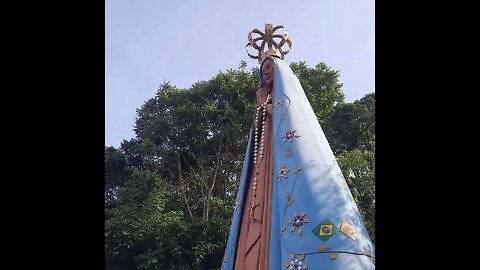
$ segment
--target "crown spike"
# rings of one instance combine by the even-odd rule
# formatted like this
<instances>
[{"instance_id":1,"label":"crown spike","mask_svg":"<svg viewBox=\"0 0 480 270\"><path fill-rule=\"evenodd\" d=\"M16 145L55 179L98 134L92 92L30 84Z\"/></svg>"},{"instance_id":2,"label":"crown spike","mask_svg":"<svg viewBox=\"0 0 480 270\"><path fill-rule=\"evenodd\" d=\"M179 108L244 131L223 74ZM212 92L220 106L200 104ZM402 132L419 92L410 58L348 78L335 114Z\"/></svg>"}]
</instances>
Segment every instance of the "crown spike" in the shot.
<instances>
[{"instance_id":1,"label":"crown spike","mask_svg":"<svg viewBox=\"0 0 480 270\"><path fill-rule=\"evenodd\" d=\"M265 32L261 32L261 31L257 29L253 29L248 35L248 42L246 46L247 55L251 58L256 59L261 63L267 56L274 56L279 58L284 59L284 55L288 54L291 50L292 44L292 40L288 36L287 29L280 25L274 26L270 23L265 23ZM252 47L258 51L257 55L253 55L248 51ZM274 34L274 32L279 29L284 29L284 34ZM284 51L282 48L286 43L288 45L288 49ZM260 36L254 38L252 34L256 34ZM280 39L280 42L275 41L274 38ZM262 41L260 45L256 43L261 40ZM264 46L267 45L267 48Z\"/></svg>"}]
</instances>

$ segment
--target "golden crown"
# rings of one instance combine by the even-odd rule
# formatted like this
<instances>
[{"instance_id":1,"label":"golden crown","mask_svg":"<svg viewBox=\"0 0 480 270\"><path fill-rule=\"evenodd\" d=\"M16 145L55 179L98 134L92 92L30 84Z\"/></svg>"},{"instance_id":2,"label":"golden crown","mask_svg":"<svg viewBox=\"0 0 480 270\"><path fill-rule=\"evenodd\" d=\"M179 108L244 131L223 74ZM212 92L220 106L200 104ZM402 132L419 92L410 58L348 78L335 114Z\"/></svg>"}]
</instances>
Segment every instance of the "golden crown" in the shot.
<instances>
[{"instance_id":1,"label":"golden crown","mask_svg":"<svg viewBox=\"0 0 480 270\"><path fill-rule=\"evenodd\" d=\"M290 52L292 45L292 40L288 36L287 29L280 25L273 27L271 23L265 23L265 32L261 32L261 31L257 29L253 29L248 35L248 42L246 46L246 49L248 56L254 59L258 59L260 64L267 56L275 56L284 59L284 55L288 54ZM249 51L252 47L258 51L258 55L252 55ZM275 34L273 33L279 29L284 29L284 34ZM283 51L282 47L286 44L288 45L288 49ZM252 34L258 34L259 36L254 38ZM265 47L266 43L268 46L265 52ZM277 42L273 39L281 39ZM256 43L261 41L260 45Z\"/></svg>"}]
</instances>

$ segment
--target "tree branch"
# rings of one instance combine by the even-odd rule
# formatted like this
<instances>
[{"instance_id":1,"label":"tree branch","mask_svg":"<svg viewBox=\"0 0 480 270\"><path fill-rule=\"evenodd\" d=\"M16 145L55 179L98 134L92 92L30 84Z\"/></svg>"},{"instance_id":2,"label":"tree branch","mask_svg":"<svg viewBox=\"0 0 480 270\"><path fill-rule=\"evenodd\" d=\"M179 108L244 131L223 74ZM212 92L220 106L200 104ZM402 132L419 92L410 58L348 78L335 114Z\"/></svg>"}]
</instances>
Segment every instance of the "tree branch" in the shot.
<instances>
[{"instance_id":1,"label":"tree branch","mask_svg":"<svg viewBox=\"0 0 480 270\"><path fill-rule=\"evenodd\" d=\"M193 215L191 209L189 205L188 199L186 193L186 188L183 181L182 177L181 168L180 158L179 154L179 150L177 148L177 160L179 177L179 181L182 188L181 189L184 200L189 214L190 218L193 219Z\"/></svg>"}]
</instances>

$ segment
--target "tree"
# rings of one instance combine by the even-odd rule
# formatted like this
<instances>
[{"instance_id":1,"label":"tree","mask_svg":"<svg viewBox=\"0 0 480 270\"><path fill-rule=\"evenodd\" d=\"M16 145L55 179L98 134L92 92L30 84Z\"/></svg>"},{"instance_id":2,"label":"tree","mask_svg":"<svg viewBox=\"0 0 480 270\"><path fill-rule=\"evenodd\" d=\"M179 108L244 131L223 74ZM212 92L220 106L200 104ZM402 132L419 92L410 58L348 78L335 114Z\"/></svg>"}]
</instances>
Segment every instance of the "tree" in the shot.
<instances>
[{"instance_id":1,"label":"tree","mask_svg":"<svg viewBox=\"0 0 480 270\"><path fill-rule=\"evenodd\" d=\"M334 111L336 104L344 101L344 95L341 89L342 85L339 81L339 71L332 71L326 64L322 62L316 65L315 68L309 68L304 61L298 63L294 62L290 64L290 67L297 76L316 115L320 125L324 125L332 112Z\"/></svg>"},{"instance_id":2,"label":"tree","mask_svg":"<svg viewBox=\"0 0 480 270\"><path fill-rule=\"evenodd\" d=\"M368 94L363 98L353 103L339 103L334 110L328 119L324 128L325 133L335 155L337 155L343 151L351 151L355 149L367 150L370 146L370 142L375 139L375 93Z\"/></svg>"},{"instance_id":3,"label":"tree","mask_svg":"<svg viewBox=\"0 0 480 270\"><path fill-rule=\"evenodd\" d=\"M345 151L340 154L337 160L347 183L359 209L367 229L372 239L373 243L375 243L375 161L374 140L371 143L371 150L365 150L355 149L351 151Z\"/></svg>"},{"instance_id":4,"label":"tree","mask_svg":"<svg viewBox=\"0 0 480 270\"><path fill-rule=\"evenodd\" d=\"M230 70L225 73L221 72L209 81L196 83L189 90L180 90L166 83L161 86L155 98L151 99L139 110L135 129L138 141L150 140L155 146L155 152L159 154L159 170L170 183L175 183L178 188L177 192L181 195L185 210L191 219L200 215L204 221L208 221L210 214L210 202L213 197L218 197L224 199L232 199L235 191L243 157L243 153L254 108L254 100L257 81L245 70L234 71Z\"/></svg>"}]
</instances>

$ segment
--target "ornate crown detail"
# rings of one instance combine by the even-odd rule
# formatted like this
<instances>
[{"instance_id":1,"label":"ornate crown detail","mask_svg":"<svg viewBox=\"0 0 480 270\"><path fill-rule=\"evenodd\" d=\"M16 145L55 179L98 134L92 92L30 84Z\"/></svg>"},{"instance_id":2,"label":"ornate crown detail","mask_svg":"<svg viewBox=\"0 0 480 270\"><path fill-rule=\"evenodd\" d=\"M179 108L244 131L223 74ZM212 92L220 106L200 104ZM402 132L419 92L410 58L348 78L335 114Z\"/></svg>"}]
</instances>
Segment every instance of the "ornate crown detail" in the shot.
<instances>
[{"instance_id":1,"label":"ornate crown detail","mask_svg":"<svg viewBox=\"0 0 480 270\"><path fill-rule=\"evenodd\" d=\"M290 52L292 44L292 40L288 37L288 33L286 29L282 25L278 25L273 28L271 23L265 23L265 32L261 32L261 31L257 29L253 29L248 35L248 42L246 46L246 49L248 56L254 59L258 59L260 64L266 56L275 56L284 59L284 55L288 54ZM254 55L250 54L249 49L252 47L258 50L258 54ZM284 34L274 34L275 31L282 28L284 30ZM284 51L282 47L285 43L288 45L288 49ZM255 38L251 34L258 34L259 36ZM269 45L266 52L265 50L265 44ZM278 43L274 39L274 38L280 39ZM257 44L257 41L261 41L260 45Z\"/></svg>"}]
</instances>

